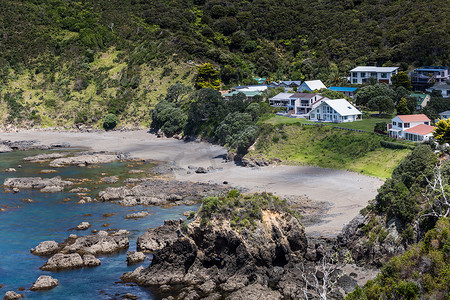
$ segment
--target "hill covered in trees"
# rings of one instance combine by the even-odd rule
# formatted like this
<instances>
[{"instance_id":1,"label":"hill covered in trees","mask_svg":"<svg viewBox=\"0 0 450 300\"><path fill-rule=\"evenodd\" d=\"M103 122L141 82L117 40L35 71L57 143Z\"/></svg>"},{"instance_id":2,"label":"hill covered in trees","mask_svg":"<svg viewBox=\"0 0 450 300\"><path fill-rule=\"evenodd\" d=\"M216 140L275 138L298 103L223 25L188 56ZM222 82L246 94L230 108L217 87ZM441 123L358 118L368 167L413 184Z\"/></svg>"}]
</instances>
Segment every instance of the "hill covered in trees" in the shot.
<instances>
[{"instance_id":1,"label":"hill covered in trees","mask_svg":"<svg viewBox=\"0 0 450 300\"><path fill-rule=\"evenodd\" d=\"M108 112L118 115L120 119L133 124L148 124L150 120L149 110L170 84L177 82L191 84L195 73L195 64L211 61L220 71L221 80L225 85L250 82L253 76L267 76L273 79L320 79L329 84L338 84L355 65L397 65L404 69L417 65L449 65L450 28L447 19L449 11L446 0L421 1L399 0L292 1L256 0L252 1L184 0L145 1L131 0L97 0L73 1L51 0L8 0L0 2L0 45L1 123L10 123L25 120L43 125L67 124L67 122L95 123Z\"/></svg>"}]
</instances>

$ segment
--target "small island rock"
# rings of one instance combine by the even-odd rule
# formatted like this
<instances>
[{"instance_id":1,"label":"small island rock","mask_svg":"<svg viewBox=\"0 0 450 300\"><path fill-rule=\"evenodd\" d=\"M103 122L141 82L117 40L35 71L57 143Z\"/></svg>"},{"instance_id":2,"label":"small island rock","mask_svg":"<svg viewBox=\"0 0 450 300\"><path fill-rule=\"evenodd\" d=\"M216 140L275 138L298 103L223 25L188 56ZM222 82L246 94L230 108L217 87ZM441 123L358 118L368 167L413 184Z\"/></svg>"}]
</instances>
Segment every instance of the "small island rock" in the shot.
<instances>
[{"instance_id":1,"label":"small island rock","mask_svg":"<svg viewBox=\"0 0 450 300\"><path fill-rule=\"evenodd\" d=\"M59 284L58 280L51 277L52 276L45 275L41 275L36 281L30 289L30 290L34 291L41 290L47 290L51 289L55 287Z\"/></svg>"},{"instance_id":2,"label":"small island rock","mask_svg":"<svg viewBox=\"0 0 450 300\"><path fill-rule=\"evenodd\" d=\"M79 230L86 230L92 225L88 222L83 222L81 223L74 229Z\"/></svg>"},{"instance_id":3,"label":"small island rock","mask_svg":"<svg viewBox=\"0 0 450 300\"><path fill-rule=\"evenodd\" d=\"M39 244L39 245L34 248L33 247L30 251L32 254L42 256L51 255L55 253L59 250L59 244L55 241L44 241L40 243Z\"/></svg>"}]
</instances>

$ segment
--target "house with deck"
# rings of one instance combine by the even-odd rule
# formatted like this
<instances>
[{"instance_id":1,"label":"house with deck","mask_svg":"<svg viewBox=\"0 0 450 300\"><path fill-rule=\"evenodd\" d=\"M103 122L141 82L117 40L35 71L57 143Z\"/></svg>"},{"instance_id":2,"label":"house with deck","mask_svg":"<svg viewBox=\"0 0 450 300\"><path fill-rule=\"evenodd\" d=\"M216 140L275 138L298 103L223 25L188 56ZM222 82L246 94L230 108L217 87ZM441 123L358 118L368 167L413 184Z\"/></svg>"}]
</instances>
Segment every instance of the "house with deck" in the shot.
<instances>
[{"instance_id":1,"label":"house with deck","mask_svg":"<svg viewBox=\"0 0 450 300\"><path fill-rule=\"evenodd\" d=\"M365 66L358 66L350 71L351 73L351 84L362 84L368 82L370 78L374 78L377 82L381 83L392 84L391 77L398 73L398 67L387 67Z\"/></svg>"},{"instance_id":2,"label":"house with deck","mask_svg":"<svg viewBox=\"0 0 450 300\"><path fill-rule=\"evenodd\" d=\"M340 123L345 122L350 122L362 119L362 113L346 100L344 99L328 99L321 102L318 106L311 110L309 114L309 118L311 121L328 122Z\"/></svg>"},{"instance_id":3,"label":"house with deck","mask_svg":"<svg viewBox=\"0 0 450 300\"><path fill-rule=\"evenodd\" d=\"M318 94L308 93L281 93L269 99L269 104L273 107L281 107L285 108L285 112L291 115L302 117L306 117L307 114L324 100L329 99Z\"/></svg>"},{"instance_id":4,"label":"house with deck","mask_svg":"<svg viewBox=\"0 0 450 300\"><path fill-rule=\"evenodd\" d=\"M309 91L307 92L312 92L316 90L319 91L322 89L326 89L326 87L322 82L321 80L313 80L309 81L306 81L301 84L298 88L297 91L300 92Z\"/></svg>"},{"instance_id":5,"label":"house with deck","mask_svg":"<svg viewBox=\"0 0 450 300\"><path fill-rule=\"evenodd\" d=\"M423 142L428 140L432 138L435 127L430 125L430 119L424 114L416 114L414 115L399 115L392 119L391 123L387 125L387 129L390 137L399 139L403 139L416 142Z\"/></svg>"},{"instance_id":6,"label":"house with deck","mask_svg":"<svg viewBox=\"0 0 450 300\"><path fill-rule=\"evenodd\" d=\"M414 69L410 74L411 83L414 90L422 90L422 91L431 86L435 83L439 84L443 84L450 79L450 67L442 66L425 66L418 68Z\"/></svg>"}]
</instances>

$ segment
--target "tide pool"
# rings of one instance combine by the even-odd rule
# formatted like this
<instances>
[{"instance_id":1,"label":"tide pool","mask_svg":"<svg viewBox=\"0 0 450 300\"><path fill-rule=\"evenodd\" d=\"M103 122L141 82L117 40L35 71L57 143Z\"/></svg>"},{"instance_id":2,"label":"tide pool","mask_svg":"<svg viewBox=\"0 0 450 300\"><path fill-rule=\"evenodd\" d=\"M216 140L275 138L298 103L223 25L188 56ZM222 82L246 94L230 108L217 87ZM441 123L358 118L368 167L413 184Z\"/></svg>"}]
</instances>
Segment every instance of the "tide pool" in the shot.
<instances>
[{"instance_id":1,"label":"tide pool","mask_svg":"<svg viewBox=\"0 0 450 300\"><path fill-rule=\"evenodd\" d=\"M17 193L5 193L2 187L0 191L0 206L7 209L0 213L0 284L4 285L0 290L0 298L8 289L24 294L26 299L119 299L122 294L131 293L142 299L157 299L149 290L133 285L119 283L121 274L133 270L141 265L148 266L151 260L127 267L126 252L99 256L102 264L98 267L56 272L41 271L40 268L49 258L32 255L29 249L38 245L41 241L50 240L62 242L71 234L82 236L91 234L90 230L125 229L131 232L129 236L130 244L128 251L136 251L136 239L148 228L152 228L163 224L164 220L183 218L182 213L189 210L196 210L197 206L178 206L167 208L145 206L125 207L109 202L77 204L79 197L66 191L59 193L41 193L37 190L21 190ZM85 178L96 180L101 177L113 175L126 176L130 168L124 163L116 163L103 165L97 168L69 167L55 169L58 173L48 174L38 174L41 169L49 169L48 164L36 164L22 161L24 157L42 153L42 151L20 151L0 154L0 185L8 177L28 177L32 176L49 177L60 176L64 179L69 178ZM49 291L33 292L28 290L40 275L49 275L59 280L59 286ZM128 214L146 209L151 215L137 220L123 218ZM97 192L109 185L105 184L97 185L89 184L74 185L93 189L87 196L95 197ZM93 225L86 231L73 230L83 220ZM10 173L3 172L7 168L15 168L18 172ZM32 204L21 200L24 199L33 199ZM112 213L116 214L108 217L102 215ZM136 170L144 166L137 165ZM17 291L22 287L25 291ZM70 201L64 202L67 197Z\"/></svg>"}]
</instances>

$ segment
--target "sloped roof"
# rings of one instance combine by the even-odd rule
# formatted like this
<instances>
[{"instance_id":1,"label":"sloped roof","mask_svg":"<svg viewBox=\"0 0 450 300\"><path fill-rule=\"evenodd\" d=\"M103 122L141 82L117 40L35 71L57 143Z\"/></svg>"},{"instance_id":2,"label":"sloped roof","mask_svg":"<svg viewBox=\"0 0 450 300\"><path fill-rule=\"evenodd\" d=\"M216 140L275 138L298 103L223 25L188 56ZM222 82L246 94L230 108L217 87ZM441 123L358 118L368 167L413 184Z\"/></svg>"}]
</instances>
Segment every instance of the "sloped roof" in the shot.
<instances>
[{"instance_id":1,"label":"sloped roof","mask_svg":"<svg viewBox=\"0 0 450 300\"><path fill-rule=\"evenodd\" d=\"M355 115L363 114L345 99L330 99L328 100L324 100L321 105L325 103L335 110L336 112L342 116Z\"/></svg>"},{"instance_id":2,"label":"sloped roof","mask_svg":"<svg viewBox=\"0 0 450 300\"><path fill-rule=\"evenodd\" d=\"M325 88L326 90L326 87L322 82L321 80L313 80L309 81L305 81L304 84L306 84L312 91L317 90L323 89Z\"/></svg>"},{"instance_id":3,"label":"sloped roof","mask_svg":"<svg viewBox=\"0 0 450 300\"><path fill-rule=\"evenodd\" d=\"M445 111L438 114L440 115L450 115L450 110Z\"/></svg>"},{"instance_id":4,"label":"sloped roof","mask_svg":"<svg viewBox=\"0 0 450 300\"><path fill-rule=\"evenodd\" d=\"M239 93L243 93L246 97L251 97L256 95L260 95L261 93L261 91L253 91L241 90L237 90L239 91L234 91L230 93L223 95L223 97L230 97Z\"/></svg>"},{"instance_id":5,"label":"sloped roof","mask_svg":"<svg viewBox=\"0 0 450 300\"><path fill-rule=\"evenodd\" d=\"M278 81L280 82L273 81L275 82L270 83L274 85L279 85L283 83L283 84L287 85L291 85L293 84L299 86L301 85L301 81Z\"/></svg>"},{"instance_id":6,"label":"sloped roof","mask_svg":"<svg viewBox=\"0 0 450 300\"><path fill-rule=\"evenodd\" d=\"M417 114L413 115L396 115L404 122L417 122L426 121L430 121L430 119L424 114Z\"/></svg>"},{"instance_id":7,"label":"sloped roof","mask_svg":"<svg viewBox=\"0 0 450 300\"><path fill-rule=\"evenodd\" d=\"M422 124L421 124L405 130L404 131L409 133L421 135L425 135L431 133L436 128L433 126Z\"/></svg>"},{"instance_id":8,"label":"sloped roof","mask_svg":"<svg viewBox=\"0 0 450 300\"><path fill-rule=\"evenodd\" d=\"M367 66L359 66L349 71L352 72L392 72L398 69L398 67L385 67Z\"/></svg>"},{"instance_id":9,"label":"sloped roof","mask_svg":"<svg viewBox=\"0 0 450 300\"><path fill-rule=\"evenodd\" d=\"M291 93L280 93L275 96L269 99L270 100L289 100L290 96L294 95Z\"/></svg>"},{"instance_id":10,"label":"sloped roof","mask_svg":"<svg viewBox=\"0 0 450 300\"><path fill-rule=\"evenodd\" d=\"M290 98L307 98L309 99L315 96L316 96L316 94L310 93L293 93L295 94L291 94Z\"/></svg>"}]
</instances>

